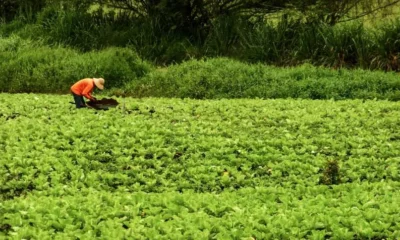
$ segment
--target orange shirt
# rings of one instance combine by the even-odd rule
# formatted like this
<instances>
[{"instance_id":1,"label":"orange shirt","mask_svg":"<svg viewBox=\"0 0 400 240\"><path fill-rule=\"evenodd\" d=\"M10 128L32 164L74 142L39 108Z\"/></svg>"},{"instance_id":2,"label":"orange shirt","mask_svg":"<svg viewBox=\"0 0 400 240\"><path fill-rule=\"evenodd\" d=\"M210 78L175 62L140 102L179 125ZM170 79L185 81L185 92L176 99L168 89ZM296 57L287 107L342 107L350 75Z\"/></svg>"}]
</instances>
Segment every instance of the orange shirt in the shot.
<instances>
[{"instance_id":1,"label":"orange shirt","mask_svg":"<svg viewBox=\"0 0 400 240\"><path fill-rule=\"evenodd\" d=\"M86 78L77 82L71 87L71 91L75 94L77 95L86 97L87 99L91 99L92 101L93 97L92 98L91 94L95 86L94 84L94 80L91 78Z\"/></svg>"}]
</instances>

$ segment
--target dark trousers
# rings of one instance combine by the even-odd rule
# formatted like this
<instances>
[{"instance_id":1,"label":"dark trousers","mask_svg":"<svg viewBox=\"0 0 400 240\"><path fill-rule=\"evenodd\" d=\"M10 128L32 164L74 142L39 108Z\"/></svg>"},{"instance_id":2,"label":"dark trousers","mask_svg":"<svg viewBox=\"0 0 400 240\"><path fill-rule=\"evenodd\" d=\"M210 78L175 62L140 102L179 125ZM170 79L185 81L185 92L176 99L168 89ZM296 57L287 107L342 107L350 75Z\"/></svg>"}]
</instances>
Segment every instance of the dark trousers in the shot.
<instances>
[{"instance_id":1,"label":"dark trousers","mask_svg":"<svg viewBox=\"0 0 400 240\"><path fill-rule=\"evenodd\" d=\"M72 93L76 107L77 108L82 108L86 107L85 101L83 97L84 96L75 95L77 94Z\"/></svg>"}]
</instances>

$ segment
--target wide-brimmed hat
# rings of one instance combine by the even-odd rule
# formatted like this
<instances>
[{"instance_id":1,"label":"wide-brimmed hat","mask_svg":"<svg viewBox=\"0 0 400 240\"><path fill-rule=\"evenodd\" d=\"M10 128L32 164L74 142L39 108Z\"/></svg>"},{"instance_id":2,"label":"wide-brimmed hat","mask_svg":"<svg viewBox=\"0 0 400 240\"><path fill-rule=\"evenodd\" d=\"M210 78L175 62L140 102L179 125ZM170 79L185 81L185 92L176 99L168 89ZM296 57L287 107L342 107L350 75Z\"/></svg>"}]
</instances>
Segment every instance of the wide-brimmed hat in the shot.
<instances>
[{"instance_id":1,"label":"wide-brimmed hat","mask_svg":"<svg viewBox=\"0 0 400 240\"><path fill-rule=\"evenodd\" d=\"M105 80L102 78L92 78L94 79L94 83L98 89L99 88L101 90L105 89L104 88L104 86Z\"/></svg>"}]
</instances>

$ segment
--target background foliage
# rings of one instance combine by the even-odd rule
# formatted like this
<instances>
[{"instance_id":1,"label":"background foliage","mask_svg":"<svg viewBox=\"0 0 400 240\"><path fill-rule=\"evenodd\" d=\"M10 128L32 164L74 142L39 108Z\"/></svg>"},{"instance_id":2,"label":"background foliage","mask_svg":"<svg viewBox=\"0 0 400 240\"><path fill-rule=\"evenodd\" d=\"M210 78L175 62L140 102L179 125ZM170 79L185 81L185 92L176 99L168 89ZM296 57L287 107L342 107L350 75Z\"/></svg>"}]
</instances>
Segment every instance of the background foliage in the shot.
<instances>
[{"instance_id":1,"label":"background foliage","mask_svg":"<svg viewBox=\"0 0 400 240\"><path fill-rule=\"evenodd\" d=\"M107 80L107 90L109 94L119 96L152 97L174 97L203 99L228 98L294 98L317 99L379 99L400 100L400 79L397 74L393 72L373 71L358 69L349 70L341 68L336 70L307 64L285 68L265 65L261 63L246 63L228 58L214 58L199 60L192 59L179 64L174 64L164 68L156 67L139 57L132 48L113 47L87 52L82 52L60 46L48 46L42 42L25 40L14 35L8 38L0 39L0 70L0 90L6 92L68 93L70 86L80 78L102 76Z\"/></svg>"},{"instance_id":2,"label":"background foliage","mask_svg":"<svg viewBox=\"0 0 400 240\"><path fill-rule=\"evenodd\" d=\"M122 0L48 1L44 0L26 1L5 0L0 5L1 19L0 36L7 37L15 33L23 38L43 41L48 45L61 45L83 51L99 50L110 47L129 47L135 50L142 58L160 65L167 65L195 58L223 56L230 57L244 61L259 62L277 65L295 65L307 62L312 64L339 67L359 67L373 69L398 70L400 48L398 43L400 23L393 16L398 12L399 0L362 0L330 1L326 0L308 1L287 0L283 1L263 0L251 0L222 1L200 0L195 1L183 0L176 1L164 0ZM365 17L375 17L374 24ZM386 21L376 21L382 18Z\"/></svg>"},{"instance_id":3,"label":"background foliage","mask_svg":"<svg viewBox=\"0 0 400 240\"><path fill-rule=\"evenodd\" d=\"M24 92L69 93L69 89L72 84L79 79L86 77L102 76L107 79L107 83L108 87L113 87L120 86L127 82L145 75L152 67L147 63L142 61L135 52L129 49L123 49L114 47L92 52L80 53L72 49L60 47L48 47L37 42L27 41L15 36L5 39L0 39L0 57L6 61L0 61L0 90L8 92Z\"/></svg>"},{"instance_id":4,"label":"background foliage","mask_svg":"<svg viewBox=\"0 0 400 240\"><path fill-rule=\"evenodd\" d=\"M200 98L249 97L338 98L380 98L398 100L399 85L395 75L356 70L352 73L340 70L344 68L391 71L398 71L400 66L400 20L390 16L398 11L398 1L391 0L377 1L372 0L320 1L268 1L256 0L218 1L200 0L194 1L144 0L52 1L38 0L34 2L8 0L1 3L0 50L0 90L12 92L65 92L71 83L82 77L101 75L108 80L108 88L115 88L112 92L118 95L149 96L174 96ZM296 71L323 72L322 76L303 73L295 77L284 75ZM281 76L276 69L264 65L287 66L301 66L288 70L283 69ZM362 17L386 17L384 21L372 22ZM321 70L310 65L328 67L339 71ZM162 69L153 72L154 64Z\"/></svg>"}]
</instances>

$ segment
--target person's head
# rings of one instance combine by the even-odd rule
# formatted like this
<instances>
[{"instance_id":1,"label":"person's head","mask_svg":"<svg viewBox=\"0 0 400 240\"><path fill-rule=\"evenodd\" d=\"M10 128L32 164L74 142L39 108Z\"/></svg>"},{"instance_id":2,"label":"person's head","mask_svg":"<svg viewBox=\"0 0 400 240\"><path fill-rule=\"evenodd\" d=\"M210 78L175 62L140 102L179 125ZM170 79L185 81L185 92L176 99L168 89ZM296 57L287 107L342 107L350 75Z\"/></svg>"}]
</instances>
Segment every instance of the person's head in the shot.
<instances>
[{"instance_id":1,"label":"person's head","mask_svg":"<svg viewBox=\"0 0 400 240\"><path fill-rule=\"evenodd\" d=\"M94 79L94 83L97 88L101 90L105 89L104 88L104 86L105 80L102 78L92 78Z\"/></svg>"}]
</instances>

